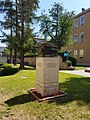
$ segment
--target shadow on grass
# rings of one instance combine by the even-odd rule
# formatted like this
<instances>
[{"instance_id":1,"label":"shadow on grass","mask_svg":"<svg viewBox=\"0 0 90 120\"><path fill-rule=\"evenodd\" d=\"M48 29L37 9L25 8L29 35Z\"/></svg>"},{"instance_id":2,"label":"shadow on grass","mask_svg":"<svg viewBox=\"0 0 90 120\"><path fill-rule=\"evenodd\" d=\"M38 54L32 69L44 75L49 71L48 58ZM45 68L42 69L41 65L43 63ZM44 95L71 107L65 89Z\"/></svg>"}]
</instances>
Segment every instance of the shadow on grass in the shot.
<instances>
[{"instance_id":1,"label":"shadow on grass","mask_svg":"<svg viewBox=\"0 0 90 120\"><path fill-rule=\"evenodd\" d=\"M66 98L65 96L65 98L60 100L61 99L57 100L56 101L57 105L58 104L70 102L75 100L78 101L82 101L82 102L87 104L90 103L90 78L84 78L72 77L70 78L66 78L66 82L59 84L59 87L60 89L68 94Z\"/></svg>"},{"instance_id":2,"label":"shadow on grass","mask_svg":"<svg viewBox=\"0 0 90 120\"><path fill-rule=\"evenodd\" d=\"M12 68L8 69L2 69L0 72L0 77L13 75L19 72L20 70L17 68Z\"/></svg>"},{"instance_id":3,"label":"shadow on grass","mask_svg":"<svg viewBox=\"0 0 90 120\"><path fill-rule=\"evenodd\" d=\"M8 76L17 74L19 71L24 70L36 70L36 68L34 67L30 68L26 68L22 69L18 68L13 68L8 71L3 70L1 71L0 72L0 77Z\"/></svg>"},{"instance_id":4,"label":"shadow on grass","mask_svg":"<svg viewBox=\"0 0 90 120\"><path fill-rule=\"evenodd\" d=\"M59 86L60 90L63 91L68 94L66 97L62 97L58 99L55 99L54 102L59 105L68 103L73 101L77 101L79 105L84 105L81 103L89 104L90 102L90 78L86 78L82 77L81 78L77 77L70 77L72 78L68 77L70 78L67 77L64 83L60 83ZM30 94L22 94L24 95L17 96L6 101L4 102L7 104L9 105L7 106L13 106L19 104L23 104L25 103L34 101L36 99ZM49 103L50 103L54 101L49 101Z\"/></svg>"},{"instance_id":5,"label":"shadow on grass","mask_svg":"<svg viewBox=\"0 0 90 120\"><path fill-rule=\"evenodd\" d=\"M9 107L12 106L20 104L24 104L25 103L34 101L36 99L30 94L22 94L24 95L17 96L6 101L4 103L8 105Z\"/></svg>"}]
</instances>

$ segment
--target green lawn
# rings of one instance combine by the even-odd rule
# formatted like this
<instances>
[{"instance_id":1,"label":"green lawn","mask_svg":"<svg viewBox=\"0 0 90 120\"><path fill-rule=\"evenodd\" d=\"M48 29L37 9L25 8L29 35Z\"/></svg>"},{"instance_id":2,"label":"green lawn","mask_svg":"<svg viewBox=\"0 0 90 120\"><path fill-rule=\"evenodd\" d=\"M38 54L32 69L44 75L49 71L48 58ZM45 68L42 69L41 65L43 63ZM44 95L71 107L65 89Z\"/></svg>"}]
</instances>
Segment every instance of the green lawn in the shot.
<instances>
[{"instance_id":1,"label":"green lawn","mask_svg":"<svg viewBox=\"0 0 90 120\"><path fill-rule=\"evenodd\" d=\"M86 67L84 66L76 66L75 69L78 70L85 70Z\"/></svg>"},{"instance_id":2,"label":"green lawn","mask_svg":"<svg viewBox=\"0 0 90 120\"><path fill-rule=\"evenodd\" d=\"M36 71L27 69L28 70L22 70L17 73L17 74L9 76L1 77L0 78L0 120L90 120L90 78L81 77L81 76L74 75L63 73L59 73L59 88L63 91L69 94L68 95L68 96L64 98L60 99L57 99L51 102L49 101L44 101L40 103L36 100L30 95L28 95L27 91L30 87L31 88L35 87L36 73Z\"/></svg>"}]
</instances>

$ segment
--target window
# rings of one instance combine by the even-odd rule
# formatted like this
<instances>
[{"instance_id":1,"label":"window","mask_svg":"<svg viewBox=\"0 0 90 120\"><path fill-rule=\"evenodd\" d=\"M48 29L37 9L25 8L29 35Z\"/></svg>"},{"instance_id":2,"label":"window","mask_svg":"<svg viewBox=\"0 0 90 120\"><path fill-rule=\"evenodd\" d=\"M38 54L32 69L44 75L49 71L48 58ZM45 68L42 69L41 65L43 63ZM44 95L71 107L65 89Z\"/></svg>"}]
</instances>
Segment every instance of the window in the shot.
<instances>
[{"instance_id":1,"label":"window","mask_svg":"<svg viewBox=\"0 0 90 120\"><path fill-rule=\"evenodd\" d=\"M74 36L74 41L75 43L78 42L78 35L76 33Z\"/></svg>"},{"instance_id":2,"label":"window","mask_svg":"<svg viewBox=\"0 0 90 120\"><path fill-rule=\"evenodd\" d=\"M84 40L84 32L81 32L80 35L80 42L83 42Z\"/></svg>"},{"instance_id":3,"label":"window","mask_svg":"<svg viewBox=\"0 0 90 120\"><path fill-rule=\"evenodd\" d=\"M78 27L78 19L75 19L74 22L74 26L75 28Z\"/></svg>"},{"instance_id":4,"label":"window","mask_svg":"<svg viewBox=\"0 0 90 120\"><path fill-rule=\"evenodd\" d=\"M84 16L81 16L80 19L80 25L83 25L84 23Z\"/></svg>"},{"instance_id":5,"label":"window","mask_svg":"<svg viewBox=\"0 0 90 120\"><path fill-rule=\"evenodd\" d=\"M82 49L80 49L79 54L80 58L83 58L84 52L84 50Z\"/></svg>"},{"instance_id":6,"label":"window","mask_svg":"<svg viewBox=\"0 0 90 120\"><path fill-rule=\"evenodd\" d=\"M77 56L77 50L74 50L74 56Z\"/></svg>"}]
</instances>

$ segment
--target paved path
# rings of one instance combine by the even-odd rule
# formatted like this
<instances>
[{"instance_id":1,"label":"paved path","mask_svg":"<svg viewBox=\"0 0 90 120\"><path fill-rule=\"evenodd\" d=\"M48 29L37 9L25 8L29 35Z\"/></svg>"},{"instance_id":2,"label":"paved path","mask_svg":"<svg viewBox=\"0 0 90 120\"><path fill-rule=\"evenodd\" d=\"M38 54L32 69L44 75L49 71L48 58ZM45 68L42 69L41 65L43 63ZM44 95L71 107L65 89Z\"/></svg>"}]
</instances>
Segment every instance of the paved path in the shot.
<instances>
[{"instance_id":1,"label":"paved path","mask_svg":"<svg viewBox=\"0 0 90 120\"><path fill-rule=\"evenodd\" d=\"M86 77L90 77L90 73L89 72L85 72L85 70L72 70L74 71L66 70L62 70L58 72L61 72L73 74L80 75Z\"/></svg>"}]
</instances>

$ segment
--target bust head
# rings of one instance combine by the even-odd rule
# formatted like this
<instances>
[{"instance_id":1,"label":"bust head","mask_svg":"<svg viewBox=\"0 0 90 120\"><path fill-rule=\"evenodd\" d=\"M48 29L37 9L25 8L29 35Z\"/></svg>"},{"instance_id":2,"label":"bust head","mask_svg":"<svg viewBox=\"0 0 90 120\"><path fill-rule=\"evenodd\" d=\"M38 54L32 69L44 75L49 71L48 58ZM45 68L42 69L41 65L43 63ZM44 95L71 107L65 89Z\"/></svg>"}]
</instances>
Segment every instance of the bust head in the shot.
<instances>
[{"instance_id":1,"label":"bust head","mask_svg":"<svg viewBox=\"0 0 90 120\"><path fill-rule=\"evenodd\" d=\"M43 41L45 42L40 42L37 44L37 48L38 56L47 57L52 57L57 56L57 52L58 52L57 46L56 46L49 42Z\"/></svg>"}]
</instances>

